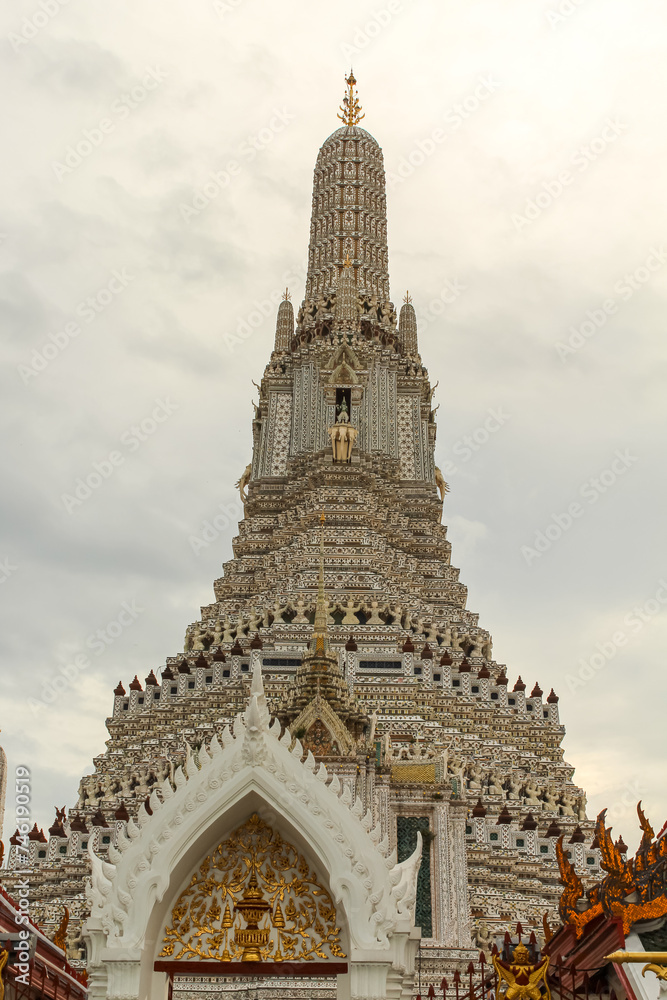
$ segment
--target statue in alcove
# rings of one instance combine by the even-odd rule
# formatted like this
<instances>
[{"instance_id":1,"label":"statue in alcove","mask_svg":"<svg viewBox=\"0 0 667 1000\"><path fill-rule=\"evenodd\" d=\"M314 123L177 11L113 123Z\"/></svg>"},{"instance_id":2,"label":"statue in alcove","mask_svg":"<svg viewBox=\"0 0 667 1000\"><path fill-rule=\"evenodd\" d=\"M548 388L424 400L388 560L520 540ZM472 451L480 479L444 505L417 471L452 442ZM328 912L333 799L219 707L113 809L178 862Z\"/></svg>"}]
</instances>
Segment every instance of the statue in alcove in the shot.
<instances>
[{"instance_id":1,"label":"statue in alcove","mask_svg":"<svg viewBox=\"0 0 667 1000\"><path fill-rule=\"evenodd\" d=\"M337 388L336 418L334 426L327 429L331 440L334 462L346 463L350 462L353 447L359 431L350 424L350 390L343 388Z\"/></svg>"},{"instance_id":2,"label":"statue in alcove","mask_svg":"<svg viewBox=\"0 0 667 1000\"><path fill-rule=\"evenodd\" d=\"M337 424L349 424L349 415L347 403L345 397L343 397L340 405L338 408L338 413L336 419Z\"/></svg>"}]
</instances>

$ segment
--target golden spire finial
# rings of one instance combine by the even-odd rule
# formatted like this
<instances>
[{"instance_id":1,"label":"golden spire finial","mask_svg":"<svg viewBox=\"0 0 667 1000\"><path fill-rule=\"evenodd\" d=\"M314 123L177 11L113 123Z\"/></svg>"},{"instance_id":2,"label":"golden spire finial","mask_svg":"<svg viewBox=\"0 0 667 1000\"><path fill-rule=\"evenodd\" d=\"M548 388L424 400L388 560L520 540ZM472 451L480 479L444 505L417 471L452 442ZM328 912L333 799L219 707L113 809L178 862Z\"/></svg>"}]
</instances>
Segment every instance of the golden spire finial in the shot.
<instances>
[{"instance_id":1,"label":"golden spire finial","mask_svg":"<svg viewBox=\"0 0 667 1000\"><path fill-rule=\"evenodd\" d=\"M348 77L346 77L346 82L348 86L348 91L339 110L343 113L336 116L349 127L355 125L366 116L362 111L354 88L357 82L351 69Z\"/></svg>"},{"instance_id":2,"label":"golden spire finial","mask_svg":"<svg viewBox=\"0 0 667 1000\"><path fill-rule=\"evenodd\" d=\"M348 268L352 267L352 261L349 254L349 250L346 252L346 256L343 265L344 268Z\"/></svg>"},{"instance_id":3,"label":"golden spire finial","mask_svg":"<svg viewBox=\"0 0 667 1000\"><path fill-rule=\"evenodd\" d=\"M409 304L413 301L409 291L406 291L403 301L405 304Z\"/></svg>"},{"instance_id":4,"label":"golden spire finial","mask_svg":"<svg viewBox=\"0 0 667 1000\"><path fill-rule=\"evenodd\" d=\"M288 288L287 286L283 295L283 301L290 301L291 299L291 295Z\"/></svg>"}]
</instances>

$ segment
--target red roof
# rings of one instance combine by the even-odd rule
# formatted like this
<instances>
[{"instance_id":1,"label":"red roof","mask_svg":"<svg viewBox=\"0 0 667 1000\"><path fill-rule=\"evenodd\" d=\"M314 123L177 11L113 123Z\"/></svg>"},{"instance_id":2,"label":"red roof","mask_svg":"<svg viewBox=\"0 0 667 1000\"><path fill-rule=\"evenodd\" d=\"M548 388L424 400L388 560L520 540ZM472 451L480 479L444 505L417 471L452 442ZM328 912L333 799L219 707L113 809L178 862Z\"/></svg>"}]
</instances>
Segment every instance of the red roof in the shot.
<instances>
[{"instance_id":1,"label":"red roof","mask_svg":"<svg viewBox=\"0 0 667 1000\"><path fill-rule=\"evenodd\" d=\"M25 1000L56 1000L56 998L69 997L73 1000L85 1000L87 993L84 979L85 975L70 966L62 949L58 948L30 918L22 915L20 924L18 903L0 885L0 931L11 936L18 936L20 930L30 929L35 938L35 953L30 962L31 987L21 990ZM14 980L21 970L15 964L12 956L3 971L4 984L11 983L15 989Z\"/></svg>"}]
</instances>

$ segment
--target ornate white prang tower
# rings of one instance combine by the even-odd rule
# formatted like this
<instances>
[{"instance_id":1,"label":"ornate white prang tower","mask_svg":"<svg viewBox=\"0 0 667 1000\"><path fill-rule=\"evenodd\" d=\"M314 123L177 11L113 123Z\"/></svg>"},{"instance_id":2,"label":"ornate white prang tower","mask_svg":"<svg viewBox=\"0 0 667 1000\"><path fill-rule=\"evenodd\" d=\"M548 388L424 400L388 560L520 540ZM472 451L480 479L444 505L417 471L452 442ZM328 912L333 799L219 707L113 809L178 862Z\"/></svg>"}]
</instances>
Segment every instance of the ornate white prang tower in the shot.
<instances>
[{"instance_id":1,"label":"ornate white prang tower","mask_svg":"<svg viewBox=\"0 0 667 1000\"><path fill-rule=\"evenodd\" d=\"M422 984L434 983L515 927L517 920L540 936L545 910L554 922L560 890L553 843L561 832L580 877L598 872L599 859L583 796L563 755L557 696L517 680L510 690L505 667L494 659L490 634L466 606L467 591L451 561L451 546L441 520L447 487L434 461L436 429L432 384L419 352L417 317L407 294L398 318L389 291L384 171L380 146L359 124L362 115L350 73L341 126L324 142L316 160L306 293L295 318L288 292L278 309L274 349L263 373L254 421L252 461L240 481L244 510L233 555L214 584L214 599L187 628L183 647L161 665L115 690L107 747L81 782L78 803L30 846L35 875L33 913L49 927L67 900L74 929L81 923L87 846L104 854L152 791L192 749L208 743L247 706L251 669L260 664L270 709L335 776L343 795L369 809L400 861L410 856L421 832L425 843L418 884L416 919L422 930Z\"/></svg>"}]
</instances>

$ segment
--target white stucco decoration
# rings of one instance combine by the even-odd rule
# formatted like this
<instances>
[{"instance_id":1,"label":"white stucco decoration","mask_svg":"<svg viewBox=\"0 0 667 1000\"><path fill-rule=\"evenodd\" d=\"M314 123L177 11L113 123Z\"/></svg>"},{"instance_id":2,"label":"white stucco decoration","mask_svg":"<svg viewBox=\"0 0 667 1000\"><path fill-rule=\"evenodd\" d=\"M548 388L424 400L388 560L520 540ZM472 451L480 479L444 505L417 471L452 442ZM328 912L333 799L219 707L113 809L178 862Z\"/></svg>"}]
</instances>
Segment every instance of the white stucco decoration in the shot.
<instances>
[{"instance_id":1,"label":"white stucco decoration","mask_svg":"<svg viewBox=\"0 0 667 1000\"><path fill-rule=\"evenodd\" d=\"M280 723L270 721L259 666L254 669L249 706L237 718L232 732L227 728L198 753L198 766L191 753L174 775L175 792L168 779L150 797L151 816L143 805L104 861L89 847L92 872L86 895L92 911L83 931L88 947L90 998L112 997L116 1000L164 996L165 976L153 974L153 965L172 906L193 869L223 838L255 811L309 857L320 876L326 881L337 908L343 947L347 952L351 972L339 989L340 997L404 996L401 983L411 984L418 933L413 927L417 880L422 848L421 835L413 856L399 864L359 799L353 800L334 775L331 781L323 763L318 766L310 751L302 763L303 748L298 740L292 750L289 731L280 739ZM386 994L388 980L396 981L391 993Z\"/></svg>"}]
</instances>

